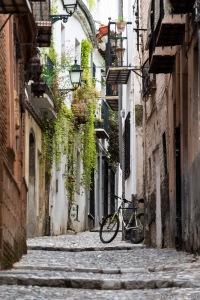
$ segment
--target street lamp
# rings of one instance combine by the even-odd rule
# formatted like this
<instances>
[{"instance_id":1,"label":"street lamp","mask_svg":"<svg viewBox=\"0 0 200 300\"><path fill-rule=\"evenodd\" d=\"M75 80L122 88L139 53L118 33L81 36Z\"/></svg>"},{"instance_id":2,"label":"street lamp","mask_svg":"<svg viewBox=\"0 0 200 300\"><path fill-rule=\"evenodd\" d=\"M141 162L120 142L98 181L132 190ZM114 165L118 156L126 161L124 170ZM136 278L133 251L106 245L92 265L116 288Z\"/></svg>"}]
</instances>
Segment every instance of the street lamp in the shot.
<instances>
[{"instance_id":1,"label":"street lamp","mask_svg":"<svg viewBox=\"0 0 200 300\"><path fill-rule=\"evenodd\" d=\"M65 24L68 20L68 18L72 16L75 11L77 7L77 0L62 0L63 9L65 9L67 14L63 15L51 15L51 19L52 23L54 23L59 20L62 20Z\"/></svg>"},{"instance_id":2,"label":"street lamp","mask_svg":"<svg viewBox=\"0 0 200 300\"><path fill-rule=\"evenodd\" d=\"M81 86L81 82L82 70L80 67L81 66L77 64L77 60L75 60L74 63L75 64L71 66L69 72L70 78L73 88L65 89L60 90L60 91L62 94L66 94L72 91L78 90L76 89Z\"/></svg>"},{"instance_id":3,"label":"street lamp","mask_svg":"<svg viewBox=\"0 0 200 300\"><path fill-rule=\"evenodd\" d=\"M74 65L72 65L69 71L70 77L71 82L74 88L76 88L80 86L81 86L81 81L82 71L80 67L81 66L77 64L77 60L75 60L74 63Z\"/></svg>"}]
</instances>

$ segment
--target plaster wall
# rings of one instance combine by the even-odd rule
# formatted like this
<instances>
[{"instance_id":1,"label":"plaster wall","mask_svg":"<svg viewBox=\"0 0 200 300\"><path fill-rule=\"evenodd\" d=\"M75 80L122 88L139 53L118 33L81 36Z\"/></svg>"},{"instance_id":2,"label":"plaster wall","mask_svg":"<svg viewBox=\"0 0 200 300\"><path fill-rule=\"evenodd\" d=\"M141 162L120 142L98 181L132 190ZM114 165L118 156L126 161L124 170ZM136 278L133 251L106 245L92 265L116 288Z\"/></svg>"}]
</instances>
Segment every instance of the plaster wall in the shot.
<instances>
[{"instance_id":1,"label":"plaster wall","mask_svg":"<svg viewBox=\"0 0 200 300\"><path fill-rule=\"evenodd\" d=\"M182 163L183 167L182 180L182 208L183 212L182 219L182 235L184 247L186 250L194 252L199 252L200 248L200 240L199 236L200 226L200 220L199 216L200 206L200 198L199 194L200 190L199 186L200 166L199 127L199 110L200 112L198 92L199 84L197 80L199 71L198 54L199 49L197 46L197 40L195 35L188 53L188 66L187 83L185 83L183 79L183 85L187 84L188 88L187 97L187 110L182 109L182 122L185 122L187 125L182 133L183 143L182 147L184 152L187 156L187 160L183 159ZM184 160L186 161L187 165L184 164ZM185 139L185 135L187 135L187 140ZM184 121L187 117L187 122Z\"/></svg>"},{"instance_id":2,"label":"plaster wall","mask_svg":"<svg viewBox=\"0 0 200 300\"><path fill-rule=\"evenodd\" d=\"M28 237L41 236L45 234L45 192L44 171L41 160L42 148L42 135L41 128L37 124L30 114L26 111L25 118L26 129L25 136L25 179L29 187L29 190L27 202L27 233ZM34 162L35 166L34 177L34 181L31 185L29 176L30 172L30 156L29 158L30 150L30 134L34 135Z\"/></svg>"}]
</instances>

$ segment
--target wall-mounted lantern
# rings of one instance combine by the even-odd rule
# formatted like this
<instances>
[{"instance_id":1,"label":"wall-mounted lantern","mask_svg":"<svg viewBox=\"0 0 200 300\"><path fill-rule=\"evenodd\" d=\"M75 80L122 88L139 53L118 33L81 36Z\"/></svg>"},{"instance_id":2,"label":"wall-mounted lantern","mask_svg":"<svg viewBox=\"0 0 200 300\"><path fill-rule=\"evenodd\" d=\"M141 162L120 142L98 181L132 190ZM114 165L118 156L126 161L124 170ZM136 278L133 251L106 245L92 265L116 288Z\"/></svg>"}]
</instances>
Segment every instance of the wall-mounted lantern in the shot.
<instances>
[{"instance_id":1,"label":"wall-mounted lantern","mask_svg":"<svg viewBox=\"0 0 200 300\"><path fill-rule=\"evenodd\" d=\"M80 67L81 66L77 64L77 60L75 60L74 65L72 65L69 71L70 77L71 82L74 88L75 89L79 87L80 85L81 87L81 83L82 71Z\"/></svg>"},{"instance_id":2,"label":"wall-mounted lantern","mask_svg":"<svg viewBox=\"0 0 200 300\"><path fill-rule=\"evenodd\" d=\"M64 9L65 9L67 14L63 15L51 15L51 19L52 23L56 23L54 22L61 20L65 23L69 20L67 19L72 16L75 11L77 7L77 0L62 0L63 8Z\"/></svg>"}]
</instances>

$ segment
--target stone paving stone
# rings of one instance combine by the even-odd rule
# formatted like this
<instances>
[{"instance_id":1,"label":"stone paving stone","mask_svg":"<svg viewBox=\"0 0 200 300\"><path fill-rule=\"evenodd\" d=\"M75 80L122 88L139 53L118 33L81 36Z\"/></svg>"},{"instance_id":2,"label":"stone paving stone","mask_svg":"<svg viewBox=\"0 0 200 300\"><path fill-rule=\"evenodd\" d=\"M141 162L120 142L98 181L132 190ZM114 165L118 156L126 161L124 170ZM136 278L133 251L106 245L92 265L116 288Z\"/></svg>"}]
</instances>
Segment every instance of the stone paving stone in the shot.
<instances>
[{"instance_id":1,"label":"stone paving stone","mask_svg":"<svg viewBox=\"0 0 200 300\"><path fill-rule=\"evenodd\" d=\"M177 251L173 249L147 249L143 244L137 245L131 244L126 241L121 241L120 233L115 240L109 244L101 244L98 232L87 232L74 235L68 235L53 237L45 237L30 239L28 241L28 254L23 257L20 262L16 263L12 270L4 271L0 271L0 300L43 299L123 299L142 299L146 300L169 299L175 300L190 299L200 299L200 261L199 256ZM38 248L44 250L30 250ZM48 249L52 251L45 251Z\"/></svg>"},{"instance_id":2,"label":"stone paving stone","mask_svg":"<svg viewBox=\"0 0 200 300\"><path fill-rule=\"evenodd\" d=\"M132 244L128 241L122 241L122 235L120 231L116 238L111 243L107 244L103 244L100 240L98 232L90 232L86 231L86 232L70 235L66 235L50 237L41 237L30 239L28 239L27 244L29 249L42 250L42 249L52 251L56 250L77 252L78 251L86 251L84 250L90 251L103 250L105 249L110 250L114 250L118 249L119 250L128 249L143 248L144 246L142 243L137 245Z\"/></svg>"},{"instance_id":3,"label":"stone paving stone","mask_svg":"<svg viewBox=\"0 0 200 300\"><path fill-rule=\"evenodd\" d=\"M31 286L26 287L13 285L14 286L0 286L0 295L4 295L3 296L2 300L48 300L83 300L133 300L137 299L142 300L200 300L200 289L174 289L166 288L168 289L146 290L131 290L133 291L125 290L118 290L114 291L110 290L90 290L86 289L82 290L78 289L58 288L55 288Z\"/></svg>"}]
</instances>

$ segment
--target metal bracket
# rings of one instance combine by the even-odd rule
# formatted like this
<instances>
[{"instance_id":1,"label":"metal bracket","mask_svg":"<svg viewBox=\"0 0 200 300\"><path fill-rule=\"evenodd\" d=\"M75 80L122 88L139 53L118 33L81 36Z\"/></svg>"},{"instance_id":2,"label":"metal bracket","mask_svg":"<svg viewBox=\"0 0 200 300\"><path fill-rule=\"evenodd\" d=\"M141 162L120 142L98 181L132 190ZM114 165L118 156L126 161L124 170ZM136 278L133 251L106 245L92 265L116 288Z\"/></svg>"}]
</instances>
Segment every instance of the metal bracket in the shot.
<instances>
[{"instance_id":1,"label":"metal bracket","mask_svg":"<svg viewBox=\"0 0 200 300\"><path fill-rule=\"evenodd\" d=\"M14 13L11 13L5 21L0 29L0 33L2 31L8 21L12 15Z\"/></svg>"},{"instance_id":2,"label":"metal bracket","mask_svg":"<svg viewBox=\"0 0 200 300\"><path fill-rule=\"evenodd\" d=\"M142 78L143 78L145 77L135 71L133 68L132 70L134 73Z\"/></svg>"},{"instance_id":3,"label":"metal bracket","mask_svg":"<svg viewBox=\"0 0 200 300\"><path fill-rule=\"evenodd\" d=\"M51 18L51 22L54 23L60 20L61 20L65 23L67 23L68 19L69 16L72 16L70 15L51 15L50 18Z\"/></svg>"}]
</instances>

